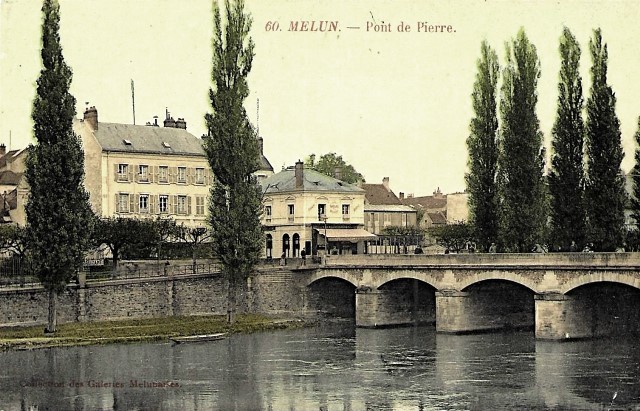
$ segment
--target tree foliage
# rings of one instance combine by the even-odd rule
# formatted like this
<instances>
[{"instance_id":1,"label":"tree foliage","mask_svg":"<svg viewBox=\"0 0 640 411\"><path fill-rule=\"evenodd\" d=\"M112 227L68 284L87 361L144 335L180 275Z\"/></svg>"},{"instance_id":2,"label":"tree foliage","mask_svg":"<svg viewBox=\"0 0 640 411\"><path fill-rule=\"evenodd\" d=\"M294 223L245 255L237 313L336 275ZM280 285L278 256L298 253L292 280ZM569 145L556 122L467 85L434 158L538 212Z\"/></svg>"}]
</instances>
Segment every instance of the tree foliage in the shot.
<instances>
[{"instance_id":1,"label":"tree foliage","mask_svg":"<svg viewBox=\"0 0 640 411\"><path fill-rule=\"evenodd\" d=\"M309 155L305 160L305 167L309 168L331 177L336 177L336 170L340 173L340 180L350 184L355 184L360 182L364 183L365 180L362 174L356 171L354 167L350 164L346 163L342 156L332 152L320 156L320 160L316 161L316 155L314 154Z\"/></svg>"},{"instance_id":2,"label":"tree foliage","mask_svg":"<svg viewBox=\"0 0 640 411\"><path fill-rule=\"evenodd\" d=\"M64 290L67 284L81 267L84 259L84 252L89 248L89 235L93 219L88 200L89 196L83 186L84 174L84 159L80 138L72 131L72 123L75 113L75 99L69 92L72 75L71 70L64 60L59 35L59 6L56 0L43 0L42 47L41 55L43 67L37 80L37 89L32 112L36 145L30 147L26 162L26 179L30 187L30 195L26 205L27 224L34 270L45 288L49 293L49 314L47 331L55 332L57 294Z\"/></svg>"},{"instance_id":3,"label":"tree foliage","mask_svg":"<svg viewBox=\"0 0 640 411\"><path fill-rule=\"evenodd\" d=\"M455 222L453 223L440 226L435 226L429 229L429 234L433 236L438 244L445 247L451 251L458 252L462 250L466 247L467 243L473 240L473 231L471 226L464 222Z\"/></svg>"},{"instance_id":4,"label":"tree foliage","mask_svg":"<svg viewBox=\"0 0 640 411\"><path fill-rule=\"evenodd\" d=\"M634 157L635 159L635 163L631 172L631 176L633 184L632 194L630 203L632 216L636 224L636 230L640 229L640 116L638 119L638 128L635 134L636 148Z\"/></svg>"},{"instance_id":5,"label":"tree foliage","mask_svg":"<svg viewBox=\"0 0 640 411\"><path fill-rule=\"evenodd\" d=\"M28 248L28 236L26 228L21 226L10 224L2 224L0 227L0 251L8 252L21 258L26 256Z\"/></svg>"},{"instance_id":6,"label":"tree foliage","mask_svg":"<svg viewBox=\"0 0 640 411\"><path fill-rule=\"evenodd\" d=\"M498 160L500 198L500 238L505 248L514 251L529 251L533 245L542 241L546 220L545 196L543 170L544 164L544 150L542 146L542 135L536 113L537 95L537 84L540 74L540 64L535 47L528 39L522 28L516 38L506 48L507 61L503 73L500 108L502 121L500 131L501 147Z\"/></svg>"},{"instance_id":7,"label":"tree foliage","mask_svg":"<svg viewBox=\"0 0 640 411\"><path fill-rule=\"evenodd\" d=\"M237 299L249 275L257 263L262 249L262 232L259 218L262 207L261 192L253 173L259 168L259 147L256 135L248 120L243 104L249 92L247 78L251 69L254 52L254 43L248 35L252 21L249 15L244 12L244 1L238 0L232 4L227 0L225 4L225 24L223 28L220 9L214 1L214 20L212 86L210 93L212 112L205 116L209 133L205 141L205 148L209 163L216 178L211 188L211 198L209 206L213 248L216 255L221 261L228 286L228 305L229 321L234 322Z\"/></svg>"},{"instance_id":8,"label":"tree foliage","mask_svg":"<svg viewBox=\"0 0 640 411\"><path fill-rule=\"evenodd\" d=\"M556 119L552 132L552 168L548 177L551 205L550 209L551 243L567 251L574 240L580 249L585 245L586 217L584 206L584 169L583 165L584 125L582 114L584 102L582 92L582 81L579 71L580 47L570 30L565 27L561 36L559 49L561 60L558 89L559 93Z\"/></svg>"},{"instance_id":9,"label":"tree foliage","mask_svg":"<svg viewBox=\"0 0 640 411\"><path fill-rule=\"evenodd\" d=\"M470 134L467 139L469 172L465 176L469 198L468 202L471 222L478 245L483 250L487 250L491 243L497 241L498 229L498 198L497 175L498 148L497 87L499 72L499 66L497 54L484 40L481 45L481 55L477 62L477 72L472 95L473 107L475 115L470 124Z\"/></svg>"},{"instance_id":10,"label":"tree foliage","mask_svg":"<svg viewBox=\"0 0 640 411\"><path fill-rule=\"evenodd\" d=\"M607 75L608 53L606 44L603 44L601 30L596 29L590 42L590 49L592 60L591 76L592 80L590 95L587 102L586 138L587 172L585 192L589 237L596 251L613 251L622 244L624 237L624 209L626 198L624 187L624 179L621 169L623 154L621 139L620 124L615 111L616 98L612 89L607 83Z\"/></svg>"},{"instance_id":11,"label":"tree foliage","mask_svg":"<svg viewBox=\"0 0 640 411\"><path fill-rule=\"evenodd\" d=\"M122 250L128 247L137 247L141 248L147 246L155 241L153 220L144 220L135 218L119 217L108 217L97 219L93 233L92 240L96 246L104 244L108 247L112 254L112 264L113 274L115 275Z\"/></svg>"}]
</instances>

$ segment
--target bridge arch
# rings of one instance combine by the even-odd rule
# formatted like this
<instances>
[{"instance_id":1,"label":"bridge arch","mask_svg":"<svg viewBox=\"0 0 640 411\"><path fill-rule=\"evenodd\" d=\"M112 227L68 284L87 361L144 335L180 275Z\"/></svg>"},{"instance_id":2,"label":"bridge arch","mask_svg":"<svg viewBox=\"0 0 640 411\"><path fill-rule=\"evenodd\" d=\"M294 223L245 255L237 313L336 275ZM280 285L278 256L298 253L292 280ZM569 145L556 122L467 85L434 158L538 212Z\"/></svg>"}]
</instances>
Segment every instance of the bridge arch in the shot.
<instances>
[{"instance_id":1,"label":"bridge arch","mask_svg":"<svg viewBox=\"0 0 640 411\"><path fill-rule=\"evenodd\" d=\"M341 279L349 283L355 287L359 286L357 277L354 274L344 270L333 270L330 272L323 270L316 270L307 280L305 285L308 287L320 280L325 279L334 278Z\"/></svg>"},{"instance_id":2,"label":"bridge arch","mask_svg":"<svg viewBox=\"0 0 640 411\"><path fill-rule=\"evenodd\" d=\"M442 287L431 277L423 273L417 272L411 273L405 273L396 277L383 279L383 281L374 285L375 289L380 289L390 283L401 280L416 280L429 286L433 288L437 291Z\"/></svg>"},{"instance_id":3,"label":"bridge arch","mask_svg":"<svg viewBox=\"0 0 640 411\"><path fill-rule=\"evenodd\" d=\"M478 271L470 272L456 284L458 289L462 291L473 285L490 280L504 281L517 284L526 288L535 293L540 293L544 291L541 286L542 276L533 277L522 272L512 271L492 270L494 271Z\"/></svg>"},{"instance_id":4,"label":"bridge arch","mask_svg":"<svg viewBox=\"0 0 640 411\"><path fill-rule=\"evenodd\" d=\"M640 275L636 272L617 272L593 271L586 273L582 272L574 274L575 276L564 283L560 291L564 294L566 294L580 287L591 284L606 282L627 285L636 289L640 290Z\"/></svg>"}]
</instances>

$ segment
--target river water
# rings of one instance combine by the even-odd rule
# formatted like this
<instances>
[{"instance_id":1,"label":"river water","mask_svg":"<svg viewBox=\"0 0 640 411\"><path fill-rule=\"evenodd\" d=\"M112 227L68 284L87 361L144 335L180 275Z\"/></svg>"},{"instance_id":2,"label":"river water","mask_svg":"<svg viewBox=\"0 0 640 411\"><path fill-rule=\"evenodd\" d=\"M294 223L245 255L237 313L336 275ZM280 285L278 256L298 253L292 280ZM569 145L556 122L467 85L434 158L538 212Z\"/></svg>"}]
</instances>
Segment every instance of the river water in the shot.
<instances>
[{"instance_id":1,"label":"river water","mask_svg":"<svg viewBox=\"0 0 640 411\"><path fill-rule=\"evenodd\" d=\"M236 335L221 341L175 345L160 343L61 348L30 351L0 352L0 410L352 410L527 410L532 409L579 410L640 409L640 345L632 339L581 341L561 343L536 341L532 332L470 335L437 335L433 327L378 329L356 329L352 324L342 323L307 329Z\"/></svg>"}]
</instances>

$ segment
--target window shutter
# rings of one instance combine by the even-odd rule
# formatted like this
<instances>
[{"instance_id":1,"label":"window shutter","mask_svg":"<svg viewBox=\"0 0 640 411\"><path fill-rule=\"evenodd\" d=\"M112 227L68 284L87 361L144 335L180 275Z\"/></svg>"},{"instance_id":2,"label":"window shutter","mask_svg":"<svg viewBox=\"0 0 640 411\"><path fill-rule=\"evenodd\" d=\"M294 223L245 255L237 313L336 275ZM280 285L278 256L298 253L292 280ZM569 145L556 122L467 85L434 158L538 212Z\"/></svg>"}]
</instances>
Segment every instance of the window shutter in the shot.
<instances>
[{"instance_id":1,"label":"window shutter","mask_svg":"<svg viewBox=\"0 0 640 411\"><path fill-rule=\"evenodd\" d=\"M150 174L149 179L151 183L156 183L157 181L157 175L158 167L156 166L150 166L150 171L149 169Z\"/></svg>"},{"instance_id":2,"label":"window shutter","mask_svg":"<svg viewBox=\"0 0 640 411\"><path fill-rule=\"evenodd\" d=\"M149 213L152 214L156 214L158 211L156 207L157 199L157 195L150 195L149 198Z\"/></svg>"},{"instance_id":3,"label":"window shutter","mask_svg":"<svg viewBox=\"0 0 640 411\"><path fill-rule=\"evenodd\" d=\"M117 192L115 195L115 207L114 209L116 213L120 212L119 207L119 195Z\"/></svg>"},{"instance_id":4,"label":"window shutter","mask_svg":"<svg viewBox=\"0 0 640 411\"><path fill-rule=\"evenodd\" d=\"M132 164L130 164L127 166L128 170L128 181L132 182L133 180L134 182L134 168Z\"/></svg>"},{"instance_id":5,"label":"window shutter","mask_svg":"<svg viewBox=\"0 0 640 411\"><path fill-rule=\"evenodd\" d=\"M135 206L134 199L135 201L135 196L132 194L128 194L129 200L129 206L130 206L128 211L131 213L134 212Z\"/></svg>"},{"instance_id":6,"label":"window shutter","mask_svg":"<svg viewBox=\"0 0 640 411\"><path fill-rule=\"evenodd\" d=\"M136 183L140 181L139 166L140 165L132 165L133 173L134 180L131 180L136 182Z\"/></svg>"},{"instance_id":7,"label":"window shutter","mask_svg":"<svg viewBox=\"0 0 640 411\"><path fill-rule=\"evenodd\" d=\"M192 213L191 207L192 207L191 203L192 201L191 196L187 196L187 215L191 215Z\"/></svg>"},{"instance_id":8,"label":"window shutter","mask_svg":"<svg viewBox=\"0 0 640 411\"><path fill-rule=\"evenodd\" d=\"M175 215L176 213L176 207L177 199L175 195L170 195L169 197L170 207L169 209L170 213Z\"/></svg>"},{"instance_id":9,"label":"window shutter","mask_svg":"<svg viewBox=\"0 0 640 411\"><path fill-rule=\"evenodd\" d=\"M134 201L135 211L133 212L138 213L140 212L139 205L140 207L140 196L139 194L135 194L134 197Z\"/></svg>"},{"instance_id":10,"label":"window shutter","mask_svg":"<svg viewBox=\"0 0 640 411\"><path fill-rule=\"evenodd\" d=\"M118 181L118 170L119 164L114 164L114 181Z\"/></svg>"}]
</instances>

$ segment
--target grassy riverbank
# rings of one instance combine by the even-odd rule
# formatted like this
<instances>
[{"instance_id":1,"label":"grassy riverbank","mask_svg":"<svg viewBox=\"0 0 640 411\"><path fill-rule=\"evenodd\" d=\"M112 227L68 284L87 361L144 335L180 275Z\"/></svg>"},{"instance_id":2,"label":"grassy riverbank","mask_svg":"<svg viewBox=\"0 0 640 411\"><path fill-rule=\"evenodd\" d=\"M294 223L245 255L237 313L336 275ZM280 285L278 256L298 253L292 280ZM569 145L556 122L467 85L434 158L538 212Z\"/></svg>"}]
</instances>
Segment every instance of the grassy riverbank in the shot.
<instances>
[{"instance_id":1,"label":"grassy riverbank","mask_svg":"<svg viewBox=\"0 0 640 411\"><path fill-rule=\"evenodd\" d=\"M0 328L0 350L13 349L30 349L63 346L72 346L118 343L160 341L166 340L170 337L217 333L245 333L268 330L295 328L303 327L306 323L300 320L279 318L253 314L237 315L237 321L233 324L228 324L225 316L201 316L160 318L64 324L58 326L58 331L52 336L46 336L43 332L43 326Z\"/></svg>"}]
</instances>

